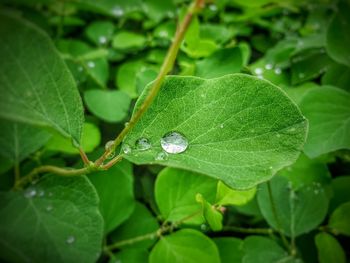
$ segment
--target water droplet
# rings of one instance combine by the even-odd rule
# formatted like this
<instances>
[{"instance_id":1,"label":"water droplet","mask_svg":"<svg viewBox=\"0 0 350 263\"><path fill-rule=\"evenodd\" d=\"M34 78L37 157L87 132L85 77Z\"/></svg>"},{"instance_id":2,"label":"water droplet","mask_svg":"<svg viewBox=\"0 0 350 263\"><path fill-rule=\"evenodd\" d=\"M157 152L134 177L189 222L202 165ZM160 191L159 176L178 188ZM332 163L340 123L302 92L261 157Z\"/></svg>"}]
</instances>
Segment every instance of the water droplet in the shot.
<instances>
[{"instance_id":1,"label":"water droplet","mask_svg":"<svg viewBox=\"0 0 350 263\"><path fill-rule=\"evenodd\" d=\"M28 188L24 191L24 196L27 198L32 198L36 196L37 192L35 188L30 187Z\"/></svg>"},{"instance_id":2,"label":"water droplet","mask_svg":"<svg viewBox=\"0 0 350 263\"><path fill-rule=\"evenodd\" d=\"M162 151L163 152L159 152L155 158L156 161L163 161L168 159L168 155L167 153Z\"/></svg>"},{"instance_id":3,"label":"water droplet","mask_svg":"<svg viewBox=\"0 0 350 263\"><path fill-rule=\"evenodd\" d=\"M122 149L123 153L126 154L130 154L132 150L130 146L131 145L125 144L123 144Z\"/></svg>"},{"instance_id":4,"label":"water droplet","mask_svg":"<svg viewBox=\"0 0 350 263\"><path fill-rule=\"evenodd\" d=\"M68 236L67 240L66 238L66 243L69 244L73 244L75 241L75 237L73 236Z\"/></svg>"},{"instance_id":5,"label":"water droplet","mask_svg":"<svg viewBox=\"0 0 350 263\"><path fill-rule=\"evenodd\" d=\"M112 159L115 155L115 151L111 151L106 157L108 159Z\"/></svg>"},{"instance_id":6,"label":"water droplet","mask_svg":"<svg viewBox=\"0 0 350 263\"><path fill-rule=\"evenodd\" d=\"M210 6L209 4L209 10L214 11L212 12L216 12L218 9L218 8L215 4L211 4Z\"/></svg>"},{"instance_id":7,"label":"water droplet","mask_svg":"<svg viewBox=\"0 0 350 263\"><path fill-rule=\"evenodd\" d=\"M263 69L261 68L257 68L254 70L255 74L260 75L263 73Z\"/></svg>"},{"instance_id":8,"label":"water droplet","mask_svg":"<svg viewBox=\"0 0 350 263\"><path fill-rule=\"evenodd\" d=\"M41 189L38 193L39 198L40 197L43 197L45 194L46 193L42 190Z\"/></svg>"},{"instance_id":9,"label":"water droplet","mask_svg":"<svg viewBox=\"0 0 350 263\"><path fill-rule=\"evenodd\" d=\"M88 63L87 61L87 66L90 68L94 68L95 67L95 63L93 61L89 61Z\"/></svg>"},{"instance_id":10,"label":"water droplet","mask_svg":"<svg viewBox=\"0 0 350 263\"><path fill-rule=\"evenodd\" d=\"M272 64L266 64L265 67L265 69L270 70L274 67L273 66Z\"/></svg>"},{"instance_id":11,"label":"water droplet","mask_svg":"<svg viewBox=\"0 0 350 263\"><path fill-rule=\"evenodd\" d=\"M271 166L268 168L271 170L274 168Z\"/></svg>"},{"instance_id":12,"label":"water droplet","mask_svg":"<svg viewBox=\"0 0 350 263\"><path fill-rule=\"evenodd\" d=\"M314 192L315 195L318 195L319 194L319 190L317 189L315 189Z\"/></svg>"},{"instance_id":13,"label":"water droplet","mask_svg":"<svg viewBox=\"0 0 350 263\"><path fill-rule=\"evenodd\" d=\"M48 205L46 208L46 211L49 212L53 210L53 206L52 205Z\"/></svg>"},{"instance_id":14,"label":"water droplet","mask_svg":"<svg viewBox=\"0 0 350 263\"><path fill-rule=\"evenodd\" d=\"M161 139L161 146L165 152L172 154L176 154L184 152L187 149L188 145L188 141L186 137L178 132L173 131L164 135Z\"/></svg>"},{"instance_id":15,"label":"water droplet","mask_svg":"<svg viewBox=\"0 0 350 263\"><path fill-rule=\"evenodd\" d=\"M202 98L205 98L205 94L204 93L200 95Z\"/></svg>"},{"instance_id":16,"label":"water droplet","mask_svg":"<svg viewBox=\"0 0 350 263\"><path fill-rule=\"evenodd\" d=\"M138 150L143 151L147 150L151 148L151 144L147 138L141 138L136 141L135 145L137 149Z\"/></svg>"},{"instance_id":17,"label":"water droplet","mask_svg":"<svg viewBox=\"0 0 350 263\"><path fill-rule=\"evenodd\" d=\"M124 13L123 9L119 6L115 6L112 10L112 14L116 17L120 17L124 15Z\"/></svg>"},{"instance_id":18,"label":"water droplet","mask_svg":"<svg viewBox=\"0 0 350 263\"><path fill-rule=\"evenodd\" d=\"M114 142L115 141L112 140L108 141L105 145L105 150L111 150L109 149L113 148L114 144Z\"/></svg>"},{"instance_id":19,"label":"water droplet","mask_svg":"<svg viewBox=\"0 0 350 263\"><path fill-rule=\"evenodd\" d=\"M261 75L256 76L260 79L264 79L265 78Z\"/></svg>"},{"instance_id":20,"label":"water droplet","mask_svg":"<svg viewBox=\"0 0 350 263\"><path fill-rule=\"evenodd\" d=\"M303 73L299 73L298 76L300 78L304 78L305 76L305 74Z\"/></svg>"},{"instance_id":21,"label":"water droplet","mask_svg":"<svg viewBox=\"0 0 350 263\"><path fill-rule=\"evenodd\" d=\"M107 41L107 37L103 36L100 36L98 41L99 41L100 44L105 44Z\"/></svg>"},{"instance_id":22,"label":"water droplet","mask_svg":"<svg viewBox=\"0 0 350 263\"><path fill-rule=\"evenodd\" d=\"M202 231L206 231L208 228L206 224L201 224L200 228L201 228Z\"/></svg>"},{"instance_id":23,"label":"water droplet","mask_svg":"<svg viewBox=\"0 0 350 263\"><path fill-rule=\"evenodd\" d=\"M167 31L163 30L158 33L160 37L165 38L169 37L169 35Z\"/></svg>"},{"instance_id":24,"label":"water droplet","mask_svg":"<svg viewBox=\"0 0 350 263\"><path fill-rule=\"evenodd\" d=\"M282 72L281 68L276 68L274 71L275 74L280 75Z\"/></svg>"},{"instance_id":25,"label":"water droplet","mask_svg":"<svg viewBox=\"0 0 350 263\"><path fill-rule=\"evenodd\" d=\"M277 138L280 138L281 136L278 132L276 135Z\"/></svg>"},{"instance_id":26,"label":"water droplet","mask_svg":"<svg viewBox=\"0 0 350 263\"><path fill-rule=\"evenodd\" d=\"M224 129L224 124L223 123L221 124L220 125L221 130L223 127Z\"/></svg>"}]
</instances>

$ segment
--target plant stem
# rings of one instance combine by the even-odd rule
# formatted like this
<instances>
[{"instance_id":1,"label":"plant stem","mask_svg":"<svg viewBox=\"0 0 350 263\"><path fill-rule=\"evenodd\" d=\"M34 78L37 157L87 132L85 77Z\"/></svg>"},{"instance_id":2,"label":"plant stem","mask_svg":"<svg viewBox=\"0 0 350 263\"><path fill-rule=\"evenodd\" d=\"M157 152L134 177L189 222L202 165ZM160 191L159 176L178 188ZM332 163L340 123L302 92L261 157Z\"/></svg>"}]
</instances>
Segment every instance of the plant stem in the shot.
<instances>
[{"instance_id":1,"label":"plant stem","mask_svg":"<svg viewBox=\"0 0 350 263\"><path fill-rule=\"evenodd\" d=\"M49 165L44 165L46 166L41 166L33 169L30 173L23 177L19 179L16 183L14 187L15 189L19 189L22 186L31 181L34 177L35 176L41 173L53 173L61 176L65 176L68 177L82 175L90 172L92 170L88 167L87 167L79 169L67 169Z\"/></svg>"},{"instance_id":2,"label":"plant stem","mask_svg":"<svg viewBox=\"0 0 350 263\"><path fill-rule=\"evenodd\" d=\"M87 165L90 163L90 162L86 154L82 148L83 147L79 147L79 153L84 164Z\"/></svg>"},{"instance_id":3,"label":"plant stem","mask_svg":"<svg viewBox=\"0 0 350 263\"><path fill-rule=\"evenodd\" d=\"M275 203L273 198L271 186L270 181L268 181L267 184L268 192L271 206L273 215L275 219L277 227L277 229L283 243L288 250L290 250L290 246L287 240L282 231L281 224L278 215ZM291 252L292 254L292 251Z\"/></svg>"},{"instance_id":4,"label":"plant stem","mask_svg":"<svg viewBox=\"0 0 350 263\"><path fill-rule=\"evenodd\" d=\"M274 233L274 230L270 228L245 228L233 226L227 226L223 228L223 231L229 231L241 233L253 234L257 234L270 235Z\"/></svg>"},{"instance_id":5,"label":"plant stem","mask_svg":"<svg viewBox=\"0 0 350 263\"><path fill-rule=\"evenodd\" d=\"M195 0L192 6L190 6L184 19L177 29L174 40L168 51L159 73L152 86L147 96L142 104L139 108L132 116L128 124L115 139L113 147L115 149L122 142L126 135L130 132L141 117L147 110L151 104L158 93L164 80L166 76L172 69L176 59L180 46L188 28L192 20L194 14L200 11L204 6L204 0ZM96 160L95 165L100 166L104 162L110 152L106 151L100 158Z\"/></svg>"}]
</instances>

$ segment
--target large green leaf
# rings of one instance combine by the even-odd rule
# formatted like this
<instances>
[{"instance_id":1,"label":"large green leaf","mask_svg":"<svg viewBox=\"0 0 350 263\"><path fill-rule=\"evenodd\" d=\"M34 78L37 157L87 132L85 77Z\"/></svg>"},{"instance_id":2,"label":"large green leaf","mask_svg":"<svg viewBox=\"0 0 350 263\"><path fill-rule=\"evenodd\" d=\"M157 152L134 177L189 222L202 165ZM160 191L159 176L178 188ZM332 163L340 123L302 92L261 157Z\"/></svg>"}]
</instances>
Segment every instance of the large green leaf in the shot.
<instances>
[{"instance_id":1,"label":"large green leaf","mask_svg":"<svg viewBox=\"0 0 350 263\"><path fill-rule=\"evenodd\" d=\"M109 232L126 220L130 216L134 209L135 204L133 190L133 186L132 165L126 161L122 161L108 170L108 171L97 172L89 175L88 177L96 189L100 199L100 203L99 205L101 213L104 219L105 232Z\"/></svg>"},{"instance_id":2,"label":"large green leaf","mask_svg":"<svg viewBox=\"0 0 350 263\"><path fill-rule=\"evenodd\" d=\"M329 222L329 227L333 229L336 232L345 235L350 236L350 202L348 202L341 205L336 209L335 210L330 217Z\"/></svg>"},{"instance_id":3,"label":"large green leaf","mask_svg":"<svg viewBox=\"0 0 350 263\"><path fill-rule=\"evenodd\" d=\"M324 87L314 88L307 93L303 98L300 105L303 113L309 121L310 125L308 136L304 149L304 152L310 157L315 157L320 155L326 153L340 149L350 148L350 94L343 90L334 87L326 86Z\"/></svg>"},{"instance_id":4,"label":"large green leaf","mask_svg":"<svg viewBox=\"0 0 350 263\"><path fill-rule=\"evenodd\" d=\"M0 155L16 163L18 163L40 148L49 140L50 136L48 132L37 127L34 127L30 125L19 123L14 122L0 119Z\"/></svg>"},{"instance_id":5,"label":"large green leaf","mask_svg":"<svg viewBox=\"0 0 350 263\"><path fill-rule=\"evenodd\" d=\"M186 221L186 223L195 223L199 224L203 222L203 218L200 214L201 210L201 205L196 200L196 194L200 194L209 202L213 203L215 199L217 181L209 177L187 171L171 168L166 168L158 175L155 186L155 196L158 207L163 217L169 221L175 221L180 220L192 214L198 213L198 216L193 217L191 220Z\"/></svg>"},{"instance_id":6,"label":"large green leaf","mask_svg":"<svg viewBox=\"0 0 350 263\"><path fill-rule=\"evenodd\" d=\"M208 80L194 77L178 77L174 76L166 78L161 90L148 110L124 140L124 148L132 147L124 157L137 164L154 163L187 169L202 173L221 180L231 187L238 189L245 189L267 180L278 170L294 162L303 146L306 134L307 122L295 104L278 88L269 82L246 75L236 74ZM182 134L184 138L181 148L188 143L187 150L180 154L163 154L164 159L158 156L162 154L161 139L173 131ZM136 143L140 138L148 140L151 146L147 150L134 147ZM142 94L135 107L135 112L143 102L151 86L148 86Z\"/></svg>"},{"instance_id":7,"label":"large green leaf","mask_svg":"<svg viewBox=\"0 0 350 263\"><path fill-rule=\"evenodd\" d=\"M329 213L333 212L340 204L350 201L350 190L349 192L350 186L350 176L340 176L333 179L332 182L333 195L330 201Z\"/></svg>"},{"instance_id":8,"label":"large green leaf","mask_svg":"<svg viewBox=\"0 0 350 263\"><path fill-rule=\"evenodd\" d=\"M63 135L72 138L76 144L80 143L81 132L84 119L82 103L73 79L66 66L60 57L52 42L46 34L36 27L28 22L0 12L0 56L2 61L0 65L0 118L31 124L51 127L55 129Z\"/></svg>"},{"instance_id":9,"label":"large green leaf","mask_svg":"<svg viewBox=\"0 0 350 263\"><path fill-rule=\"evenodd\" d=\"M37 185L31 186L23 192L14 192L0 193L0 257L12 262L95 262L101 250L103 227L103 221L98 209L98 197L93 187L85 177L66 178L49 175L43 178Z\"/></svg>"},{"instance_id":10,"label":"large green leaf","mask_svg":"<svg viewBox=\"0 0 350 263\"><path fill-rule=\"evenodd\" d=\"M349 1L341 1L338 7L338 11L333 18L330 23L327 30L327 50L330 56L339 63L344 64L350 66L350 51L349 47L350 43L350 36L349 32L350 18L349 14L350 12L350 5Z\"/></svg>"},{"instance_id":11,"label":"large green leaf","mask_svg":"<svg viewBox=\"0 0 350 263\"><path fill-rule=\"evenodd\" d=\"M269 225L276 229L280 226L284 234L294 237L310 231L318 226L324 219L327 213L328 203L328 198L322 186L318 184L305 185L295 190L289 180L281 176L276 176L270 181L272 198L275 208L271 204L267 183L263 184L258 192L258 201L261 212ZM277 221L274 211L276 211L277 217Z\"/></svg>"},{"instance_id":12,"label":"large green leaf","mask_svg":"<svg viewBox=\"0 0 350 263\"><path fill-rule=\"evenodd\" d=\"M267 262L272 263L278 263L282 262L287 263L298 262L291 257L293 256L289 256L285 250L273 240L265 237L255 236L250 236L244 240L244 254L242 262L247 263L263 263Z\"/></svg>"},{"instance_id":13,"label":"large green leaf","mask_svg":"<svg viewBox=\"0 0 350 263\"><path fill-rule=\"evenodd\" d=\"M243 242L241 239L232 237L221 237L217 238L212 239L216 244L218 248L220 256L221 262L224 263L228 262L233 263L240 263L242 262L243 254Z\"/></svg>"},{"instance_id":14,"label":"large green leaf","mask_svg":"<svg viewBox=\"0 0 350 263\"><path fill-rule=\"evenodd\" d=\"M200 262L207 263L219 263L220 259L218 249L213 241L203 234L197 231L189 229L184 229L162 238L158 242L152 250L149 259L149 263L160 263L158 262L167 263L196 263Z\"/></svg>"},{"instance_id":15,"label":"large green leaf","mask_svg":"<svg viewBox=\"0 0 350 263\"><path fill-rule=\"evenodd\" d=\"M345 253L342 247L337 240L331 235L327 233L320 233L315 237L315 241L318 251L318 258L320 263L345 263L346 261Z\"/></svg>"}]
</instances>

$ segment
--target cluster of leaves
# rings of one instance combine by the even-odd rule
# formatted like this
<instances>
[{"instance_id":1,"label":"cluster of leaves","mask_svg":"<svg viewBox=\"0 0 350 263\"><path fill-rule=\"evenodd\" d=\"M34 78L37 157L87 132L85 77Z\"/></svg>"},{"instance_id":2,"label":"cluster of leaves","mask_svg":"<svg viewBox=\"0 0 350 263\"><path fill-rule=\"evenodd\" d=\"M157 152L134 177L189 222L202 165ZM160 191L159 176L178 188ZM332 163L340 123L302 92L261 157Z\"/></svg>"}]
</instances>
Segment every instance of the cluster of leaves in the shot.
<instances>
[{"instance_id":1,"label":"cluster of leaves","mask_svg":"<svg viewBox=\"0 0 350 263\"><path fill-rule=\"evenodd\" d=\"M183 18L189 3L184 0L61 0L12 0L3 2L0 14L0 190L0 258L10 262L209 262L298 262L345 263L350 257L344 249L349 246L350 226L350 93L350 1L304 0L218 0L208 4L200 14L194 16L183 41L171 76L167 77L150 107L124 139L123 144L115 151L125 159L108 170L68 178L52 174L38 176L22 190L14 191L12 187L39 165L82 168L78 148L83 149L93 161L105 151L103 144L113 139L124 127L125 123L142 105L159 71L178 24ZM166 152L159 141L172 130L183 134L188 144L188 149L179 155Z\"/></svg>"}]
</instances>

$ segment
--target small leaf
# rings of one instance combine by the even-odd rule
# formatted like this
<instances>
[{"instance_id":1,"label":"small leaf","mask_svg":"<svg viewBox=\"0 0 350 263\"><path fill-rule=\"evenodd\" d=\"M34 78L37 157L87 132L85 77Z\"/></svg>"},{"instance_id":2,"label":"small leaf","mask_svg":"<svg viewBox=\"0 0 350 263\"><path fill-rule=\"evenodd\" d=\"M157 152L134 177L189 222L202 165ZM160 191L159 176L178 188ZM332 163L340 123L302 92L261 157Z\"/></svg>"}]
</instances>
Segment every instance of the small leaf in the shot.
<instances>
[{"instance_id":1,"label":"small leaf","mask_svg":"<svg viewBox=\"0 0 350 263\"><path fill-rule=\"evenodd\" d=\"M0 193L0 216L1 220L0 229L0 253L2 258L12 262L95 262L99 256L101 249L103 229L103 221L98 209L98 197L93 187L85 177L65 178L53 175L49 175L42 178L37 185L31 186L22 192L14 192Z\"/></svg>"},{"instance_id":2,"label":"small leaf","mask_svg":"<svg viewBox=\"0 0 350 263\"><path fill-rule=\"evenodd\" d=\"M269 179L277 171L295 161L304 142L306 131L307 123L294 103L279 89L268 82L249 76L241 74L235 74L208 80L192 77L181 77L173 76L166 79L159 93L148 110L125 138L124 143L133 146L137 140L144 137L148 139L152 147L146 151L140 151L134 149L124 157L137 164L154 163L196 171L220 180L234 189L247 189ZM158 159L157 155L165 149L161 145L161 140L172 132L181 133L183 143L187 146L182 154L173 154L171 149L168 158ZM151 86L149 85L142 94L136 104L134 111L135 113L143 102Z\"/></svg>"},{"instance_id":3,"label":"small leaf","mask_svg":"<svg viewBox=\"0 0 350 263\"><path fill-rule=\"evenodd\" d=\"M292 258L294 257L289 256L287 252L274 241L271 239L265 237L255 236L248 236L244 241L244 254L242 262L247 263L267 263L265 262L273 263L277 263L281 262L290 263L294 262L296 263L298 262Z\"/></svg>"},{"instance_id":4,"label":"small leaf","mask_svg":"<svg viewBox=\"0 0 350 263\"><path fill-rule=\"evenodd\" d=\"M327 196L322 186L316 184L306 185L296 190L286 178L281 176L275 176L270 182L273 201L275 208L272 207L268 189L267 183L262 184L258 193L258 202L262 214L270 226L276 229L280 226L284 234L288 236L295 237L308 232L316 228L324 219L326 215L329 201ZM274 213L274 209L277 215L277 221Z\"/></svg>"},{"instance_id":5,"label":"small leaf","mask_svg":"<svg viewBox=\"0 0 350 263\"><path fill-rule=\"evenodd\" d=\"M333 195L330 201L330 204L329 213L332 213L337 207L343 203L350 201L350 190L349 192L350 186L350 176L340 176L333 179L332 182Z\"/></svg>"},{"instance_id":6,"label":"small leaf","mask_svg":"<svg viewBox=\"0 0 350 263\"><path fill-rule=\"evenodd\" d=\"M324 87L314 88L305 95L300 106L303 113L309 121L310 125L308 136L304 149L304 151L309 157L313 158L325 153L331 152L340 149L346 149L350 148L350 94L343 90L333 87L328 86Z\"/></svg>"},{"instance_id":7,"label":"small leaf","mask_svg":"<svg viewBox=\"0 0 350 263\"><path fill-rule=\"evenodd\" d=\"M1 94L0 101L0 118L11 120L28 124L51 127L66 137L71 137L76 144L80 144L81 133L84 120L82 102L72 76L48 36L34 25L24 20L0 13L0 56L3 63L0 64L0 90Z\"/></svg>"},{"instance_id":8,"label":"small leaf","mask_svg":"<svg viewBox=\"0 0 350 263\"><path fill-rule=\"evenodd\" d=\"M112 22L108 21L94 21L93 23L89 24L87 28L85 29L85 33L88 38L97 45L104 45L108 43L112 37L114 30L114 26Z\"/></svg>"},{"instance_id":9,"label":"small leaf","mask_svg":"<svg viewBox=\"0 0 350 263\"><path fill-rule=\"evenodd\" d=\"M345 253L342 247L339 243L334 237L327 233L320 233L315 237L315 241L318 251L318 258L320 263L345 263L346 261Z\"/></svg>"},{"instance_id":10,"label":"small leaf","mask_svg":"<svg viewBox=\"0 0 350 263\"><path fill-rule=\"evenodd\" d=\"M130 239L157 231L159 229L159 225L157 220L151 213L143 204L136 202L135 208L131 216L127 220L114 231L110 234L112 242L118 242ZM154 244L156 236L155 237L142 241L123 245L121 249L128 248L136 248L141 249L150 247Z\"/></svg>"},{"instance_id":11,"label":"small leaf","mask_svg":"<svg viewBox=\"0 0 350 263\"><path fill-rule=\"evenodd\" d=\"M166 220L175 222L184 218L187 216L201 211L201 205L196 202L196 194L200 193L204 198L210 202L214 202L215 198L216 187L217 181L211 178L202 175L187 171L171 168L165 168L158 175L155 186L155 196L158 207L162 215ZM190 220L186 221L186 223L194 223L199 224L203 222L203 218L200 216L194 217Z\"/></svg>"},{"instance_id":12,"label":"small leaf","mask_svg":"<svg viewBox=\"0 0 350 263\"><path fill-rule=\"evenodd\" d=\"M332 58L338 62L345 65L350 66L350 52L349 48L350 44L350 38L349 31L350 19L349 15L350 11L350 4L346 1L339 1L338 11L333 18L330 23L327 30L327 51Z\"/></svg>"},{"instance_id":13,"label":"small leaf","mask_svg":"<svg viewBox=\"0 0 350 263\"><path fill-rule=\"evenodd\" d=\"M342 234L348 236L350 236L350 202L348 202L341 205L337 208L335 210L330 217L328 226L334 231L337 233Z\"/></svg>"},{"instance_id":14,"label":"small leaf","mask_svg":"<svg viewBox=\"0 0 350 263\"><path fill-rule=\"evenodd\" d=\"M215 263L219 263L220 259L218 249L213 241L203 234L195 230L189 229L184 229L171 234L160 239L152 250L149 259L149 263L184 263L182 262L191 263L206 262Z\"/></svg>"},{"instance_id":15,"label":"small leaf","mask_svg":"<svg viewBox=\"0 0 350 263\"><path fill-rule=\"evenodd\" d=\"M214 231L218 231L222 230L223 226L222 223L223 219L223 215L213 206L208 202L205 200L201 194L197 194L196 197L197 202L201 203L203 208L203 215L206 221L209 225L212 230Z\"/></svg>"},{"instance_id":16,"label":"small leaf","mask_svg":"<svg viewBox=\"0 0 350 263\"><path fill-rule=\"evenodd\" d=\"M123 120L127 116L131 100L129 96L125 93L121 91L115 90L112 91L108 90L87 90L84 94L84 99L87 106L90 111L95 115L101 119L108 122L113 123L119 122Z\"/></svg>"},{"instance_id":17,"label":"small leaf","mask_svg":"<svg viewBox=\"0 0 350 263\"><path fill-rule=\"evenodd\" d=\"M126 263L144 263L147 258L148 260L149 254L149 252L145 249L124 249L113 255L114 256L110 258L109 263L119 263L117 262Z\"/></svg>"},{"instance_id":18,"label":"small leaf","mask_svg":"<svg viewBox=\"0 0 350 263\"><path fill-rule=\"evenodd\" d=\"M220 205L236 205L240 206L244 205L254 198L256 191L256 187L252 188L248 190L235 190L230 188L220 181L218 183L217 189L216 200L215 204Z\"/></svg>"},{"instance_id":19,"label":"small leaf","mask_svg":"<svg viewBox=\"0 0 350 263\"><path fill-rule=\"evenodd\" d=\"M94 173L88 175L89 180L91 181L98 193L100 201L99 207L104 220L104 224L105 232L107 233L114 229L129 218L133 211L135 206L133 187L132 165L126 161L122 161L108 170Z\"/></svg>"},{"instance_id":20,"label":"small leaf","mask_svg":"<svg viewBox=\"0 0 350 263\"><path fill-rule=\"evenodd\" d=\"M124 50L133 49L143 48L146 42L146 38L143 35L131 32L125 31L121 31L116 34L113 38L112 46L116 49Z\"/></svg>"},{"instance_id":21,"label":"small leaf","mask_svg":"<svg viewBox=\"0 0 350 263\"><path fill-rule=\"evenodd\" d=\"M84 122L81 143L83 150L87 153L91 152L100 144L101 138L101 134L97 126L92 123ZM78 149L74 148L71 143L68 139L63 137L59 134L55 132L44 148L49 149L47 150L57 151L70 154L79 154Z\"/></svg>"},{"instance_id":22,"label":"small leaf","mask_svg":"<svg viewBox=\"0 0 350 263\"><path fill-rule=\"evenodd\" d=\"M46 131L37 127L21 123L17 123L5 120L0 119L0 155L10 160L15 163L19 163L31 154L42 147L50 138L50 134Z\"/></svg>"},{"instance_id":23,"label":"small leaf","mask_svg":"<svg viewBox=\"0 0 350 263\"><path fill-rule=\"evenodd\" d=\"M344 66L340 64L332 64L322 78L322 84L325 85L331 85L345 90L350 91L350 84L349 86L350 80L350 67Z\"/></svg>"},{"instance_id":24,"label":"small leaf","mask_svg":"<svg viewBox=\"0 0 350 263\"><path fill-rule=\"evenodd\" d=\"M243 252L243 241L240 239L232 237L221 237L217 238L212 239L216 244L219 250L220 257L222 263L241 263L243 258L244 253Z\"/></svg>"}]
</instances>

